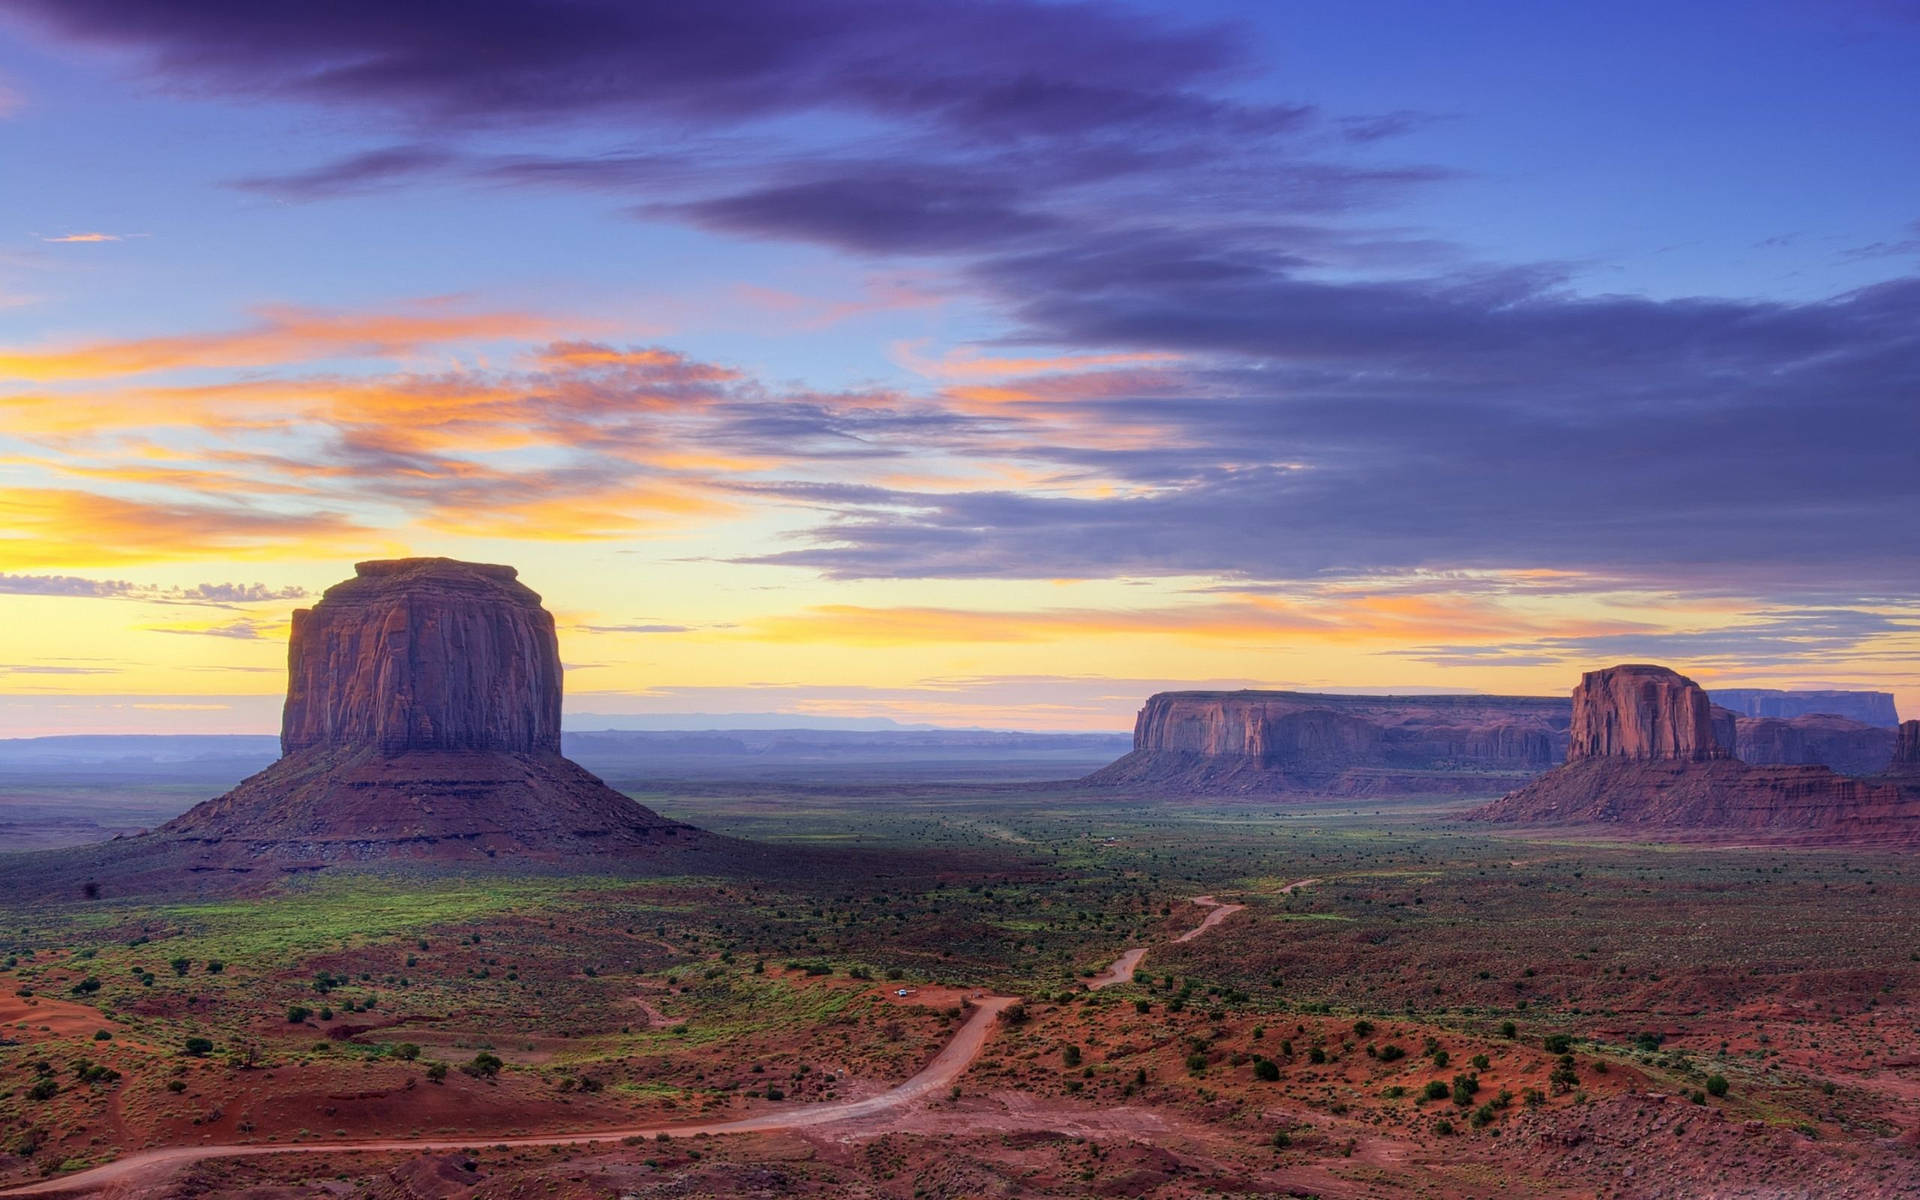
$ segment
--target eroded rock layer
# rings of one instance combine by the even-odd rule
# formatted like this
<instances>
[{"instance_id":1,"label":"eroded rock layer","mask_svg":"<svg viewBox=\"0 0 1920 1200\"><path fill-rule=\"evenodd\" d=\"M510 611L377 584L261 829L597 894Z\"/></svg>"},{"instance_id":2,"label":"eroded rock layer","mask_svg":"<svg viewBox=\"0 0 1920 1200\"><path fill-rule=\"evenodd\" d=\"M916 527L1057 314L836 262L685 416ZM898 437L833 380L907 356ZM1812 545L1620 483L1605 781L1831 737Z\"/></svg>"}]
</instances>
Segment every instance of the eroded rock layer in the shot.
<instances>
[{"instance_id":1,"label":"eroded rock layer","mask_svg":"<svg viewBox=\"0 0 1920 1200\"><path fill-rule=\"evenodd\" d=\"M1531 825L1622 825L1666 836L1768 836L1821 844L1859 843L1920 844L1920 790L1890 778L1854 779L1815 764L1750 765L1730 755L1736 739L1733 714L1712 705L1704 692L1684 677L1659 666L1627 665L1585 675L1575 693L1568 762L1472 814L1475 819Z\"/></svg>"},{"instance_id":2,"label":"eroded rock layer","mask_svg":"<svg viewBox=\"0 0 1920 1200\"><path fill-rule=\"evenodd\" d=\"M1848 778L1816 765L1754 766L1734 760L1714 761L1589 759L1566 764L1472 814L1476 819L1537 826L1619 825L1662 835L1718 837L1760 835L1806 844L1920 845L1920 790L1884 780Z\"/></svg>"},{"instance_id":3,"label":"eroded rock layer","mask_svg":"<svg viewBox=\"0 0 1920 1200\"><path fill-rule=\"evenodd\" d=\"M1892 773L1920 775L1920 720L1909 720L1899 727L1890 769Z\"/></svg>"},{"instance_id":4,"label":"eroded rock layer","mask_svg":"<svg viewBox=\"0 0 1920 1200\"><path fill-rule=\"evenodd\" d=\"M1163 692L1150 698L1137 717L1133 752L1084 781L1097 786L1148 784L1167 790L1197 794L1308 791L1366 795L1412 792L1458 792L1499 787L1545 770L1564 756L1570 707L1566 701L1549 698L1472 696L1350 696L1289 692Z\"/></svg>"},{"instance_id":5,"label":"eroded rock layer","mask_svg":"<svg viewBox=\"0 0 1920 1200\"><path fill-rule=\"evenodd\" d=\"M553 619L509 567L432 558L359 563L355 578L329 589L315 608L296 613L289 653L289 690L283 718L283 758L221 797L203 803L148 836L180 847L194 870L292 869L380 859L470 860L508 854L557 861L588 855L633 855L668 845L689 847L713 840L700 831L667 820L619 793L559 753L562 678Z\"/></svg>"},{"instance_id":6,"label":"eroded rock layer","mask_svg":"<svg viewBox=\"0 0 1920 1200\"><path fill-rule=\"evenodd\" d=\"M561 668L553 619L512 567L422 558L359 563L355 578L331 587L312 609L295 611L289 651L288 692L283 716L282 747L285 754L316 747L371 748L390 755L419 750L482 750L518 753L558 752L560 737Z\"/></svg>"},{"instance_id":7,"label":"eroded rock layer","mask_svg":"<svg viewBox=\"0 0 1920 1200\"><path fill-rule=\"evenodd\" d=\"M1573 693L1568 762L1592 758L1703 761L1733 757L1735 734L1733 714L1714 706L1703 689L1689 679L1667 668L1638 663L1586 673Z\"/></svg>"},{"instance_id":8,"label":"eroded rock layer","mask_svg":"<svg viewBox=\"0 0 1920 1200\"><path fill-rule=\"evenodd\" d=\"M1736 757L1753 765L1821 765L1845 775L1870 775L1882 772L1893 755L1896 739L1895 731L1838 716L1816 714L1791 718L1743 717L1736 718Z\"/></svg>"}]
</instances>

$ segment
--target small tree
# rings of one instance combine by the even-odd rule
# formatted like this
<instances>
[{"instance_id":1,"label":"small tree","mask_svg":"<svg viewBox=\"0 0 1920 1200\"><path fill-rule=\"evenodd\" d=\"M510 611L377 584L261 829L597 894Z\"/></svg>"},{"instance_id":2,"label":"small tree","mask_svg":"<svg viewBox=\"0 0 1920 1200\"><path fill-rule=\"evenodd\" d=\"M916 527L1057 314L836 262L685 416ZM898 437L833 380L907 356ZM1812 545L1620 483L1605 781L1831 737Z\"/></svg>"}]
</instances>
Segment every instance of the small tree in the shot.
<instances>
[{"instance_id":1,"label":"small tree","mask_svg":"<svg viewBox=\"0 0 1920 1200\"><path fill-rule=\"evenodd\" d=\"M1724 1076L1716 1073L1710 1076L1706 1082L1706 1089L1709 1094L1717 1098L1725 1096L1729 1089L1729 1082Z\"/></svg>"},{"instance_id":2,"label":"small tree","mask_svg":"<svg viewBox=\"0 0 1920 1200\"><path fill-rule=\"evenodd\" d=\"M1254 1064L1254 1075L1256 1079L1266 1082L1274 1082L1280 1078L1280 1071L1277 1063L1270 1059L1262 1058Z\"/></svg>"},{"instance_id":3,"label":"small tree","mask_svg":"<svg viewBox=\"0 0 1920 1200\"><path fill-rule=\"evenodd\" d=\"M504 1064L498 1056L488 1052L479 1052L470 1063L462 1067L462 1071L477 1078L493 1078L498 1076Z\"/></svg>"},{"instance_id":4,"label":"small tree","mask_svg":"<svg viewBox=\"0 0 1920 1200\"><path fill-rule=\"evenodd\" d=\"M201 1057L212 1052L215 1044L209 1039L201 1036L187 1037L184 1043L184 1052L190 1056Z\"/></svg>"}]
</instances>

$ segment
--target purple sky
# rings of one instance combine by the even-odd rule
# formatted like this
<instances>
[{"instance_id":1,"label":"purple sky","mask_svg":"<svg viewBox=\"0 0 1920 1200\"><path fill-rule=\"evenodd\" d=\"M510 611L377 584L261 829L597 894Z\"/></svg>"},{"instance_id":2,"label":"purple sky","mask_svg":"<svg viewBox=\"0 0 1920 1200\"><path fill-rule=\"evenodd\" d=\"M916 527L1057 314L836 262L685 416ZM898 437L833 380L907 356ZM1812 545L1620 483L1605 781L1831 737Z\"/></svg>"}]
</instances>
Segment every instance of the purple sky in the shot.
<instances>
[{"instance_id":1,"label":"purple sky","mask_svg":"<svg viewBox=\"0 0 1920 1200\"><path fill-rule=\"evenodd\" d=\"M273 687L270 653L226 664L264 679L191 678L151 605L188 603L207 580L258 580L188 630L272 645L290 593L321 587L367 553L426 550L523 562L577 624L608 698L714 687L759 712L753 688L815 685L821 711L855 711L847 686L885 706L921 686L935 719L983 719L939 704L952 679L1090 679L1081 708L989 690L1012 724L1114 724L1123 705L1106 682L1239 678L1232 655L1261 629L1309 648L1247 665L1248 681L1559 689L1586 667L1653 656L1721 681L1856 682L1920 700L1920 8L1910 3L973 3L872 0L407 4L0 0L0 407L0 500L19 533L0 550L0 590L71 638L101 622L123 631L96 672L62 674L60 646L0 643L0 690L34 696L222 693ZM965 652L997 616L1034 639L1025 671ZM1183 671L1177 646L1140 640L1153 621L1214 648ZM595 596L645 589L644 613ZM834 639L891 657L833 656ZM745 665L710 678L715 652Z\"/></svg>"}]
</instances>

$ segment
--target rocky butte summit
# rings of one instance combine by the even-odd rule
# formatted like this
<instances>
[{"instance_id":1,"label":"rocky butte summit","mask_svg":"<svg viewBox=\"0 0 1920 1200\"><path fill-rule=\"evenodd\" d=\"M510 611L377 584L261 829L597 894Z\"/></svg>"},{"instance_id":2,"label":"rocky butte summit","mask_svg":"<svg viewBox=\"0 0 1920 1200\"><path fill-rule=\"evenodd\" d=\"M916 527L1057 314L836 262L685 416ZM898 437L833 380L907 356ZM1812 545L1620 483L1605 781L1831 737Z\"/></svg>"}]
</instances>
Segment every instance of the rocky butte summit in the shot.
<instances>
[{"instance_id":1,"label":"rocky butte summit","mask_svg":"<svg viewBox=\"0 0 1920 1200\"><path fill-rule=\"evenodd\" d=\"M353 578L329 588L314 607L294 613L279 761L216 799L206 801L137 841L169 843L186 851L188 870L291 869L390 859L469 860L514 856L555 861L583 856L640 855L704 844L709 835L663 818L613 789L559 753L562 673L553 618L512 567L434 558L360 562Z\"/></svg>"},{"instance_id":2,"label":"rocky butte summit","mask_svg":"<svg viewBox=\"0 0 1920 1200\"><path fill-rule=\"evenodd\" d=\"M1866 842L1920 844L1920 787L1907 783L1886 758L1873 778L1850 778L1818 764L1750 764L1735 758L1735 714L1714 705L1706 692L1689 679L1665 667L1632 664L1586 673L1573 694L1573 720L1566 763L1472 814L1476 819L1535 825L1625 825L1653 831L1756 834L1813 844Z\"/></svg>"}]
</instances>

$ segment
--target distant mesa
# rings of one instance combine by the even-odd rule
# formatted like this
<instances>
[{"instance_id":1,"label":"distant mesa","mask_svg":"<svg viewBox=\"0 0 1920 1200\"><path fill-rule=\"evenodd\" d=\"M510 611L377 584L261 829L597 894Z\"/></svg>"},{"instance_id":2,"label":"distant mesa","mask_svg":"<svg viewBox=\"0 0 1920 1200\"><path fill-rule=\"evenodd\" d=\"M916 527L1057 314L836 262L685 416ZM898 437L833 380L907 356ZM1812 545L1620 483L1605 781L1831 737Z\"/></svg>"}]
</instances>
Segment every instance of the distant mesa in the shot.
<instances>
[{"instance_id":1,"label":"distant mesa","mask_svg":"<svg viewBox=\"0 0 1920 1200\"><path fill-rule=\"evenodd\" d=\"M1816 713L1790 717L1736 717L1735 757L1753 765L1823 765L1841 774L1861 776L1882 772L1894 754L1897 737L1895 730L1836 715Z\"/></svg>"},{"instance_id":2,"label":"distant mesa","mask_svg":"<svg viewBox=\"0 0 1920 1200\"><path fill-rule=\"evenodd\" d=\"M1709 694L1664 666L1625 665L1588 676L1572 698L1471 695L1344 695L1284 691L1168 692L1152 695L1137 715L1131 753L1080 781L1096 788L1147 788L1170 796L1301 795L1346 796L1493 794L1516 787L1571 759L1599 757L1644 760L1726 761L1737 758L1755 765L1824 766L1851 776L1884 772L1895 741L1893 730L1825 710L1891 717L1892 697L1879 692L1743 690ZM1747 707L1799 716L1749 716L1715 703L1724 694Z\"/></svg>"},{"instance_id":3,"label":"distant mesa","mask_svg":"<svg viewBox=\"0 0 1920 1200\"><path fill-rule=\"evenodd\" d=\"M1893 694L1880 691L1850 690L1784 690L1757 688L1715 689L1709 694L1712 702L1742 717L1791 719L1816 715L1834 716L1890 730L1900 724Z\"/></svg>"},{"instance_id":4,"label":"distant mesa","mask_svg":"<svg viewBox=\"0 0 1920 1200\"><path fill-rule=\"evenodd\" d=\"M1149 786L1162 793L1204 795L1304 792L1349 795L1425 792L1451 794L1492 791L1538 774L1565 758L1570 717L1569 702L1555 698L1440 695L1414 696L1356 696L1277 691L1163 692L1150 697L1137 717L1132 753L1081 781L1095 787Z\"/></svg>"},{"instance_id":5,"label":"distant mesa","mask_svg":"<svg viewBox=\"0 0 1920 1200\"><path fill-rule=\"evenodd\" d=\"M1586 674L1573 695L1574 717L1566 763L1472 814L1476 819L1531 825L1620 825L1678 833L1746 833L1785 837L1808 843L1882 842L1904 844L1920 843L1920 789L1906 788L1893 778L1850 778L1816 764L1752 765L1733 757L1739 732L1733 713L1717 708L1695 682L1661 666L1626 665Z\"/></svg>"},{"instance_id":6,"label":"distant mesa","mask_svg":"<svg viewBox=\"0 0 1920 1200\"><path fill-rule=\"evenodd\" d=\"M266 864L288 869L393 859L470 860L505 855L557 860L585 855L633 855L701 845L709 835L661 817L616 791L560 754L561 667L553 618L512 568L432 557L358 563L355 577L328 589L315 607L294 613L280 760L224 795L196 807L139 840L172 843L189 851L189 870L249 870Z\"/></svg>"}]
</instances>

